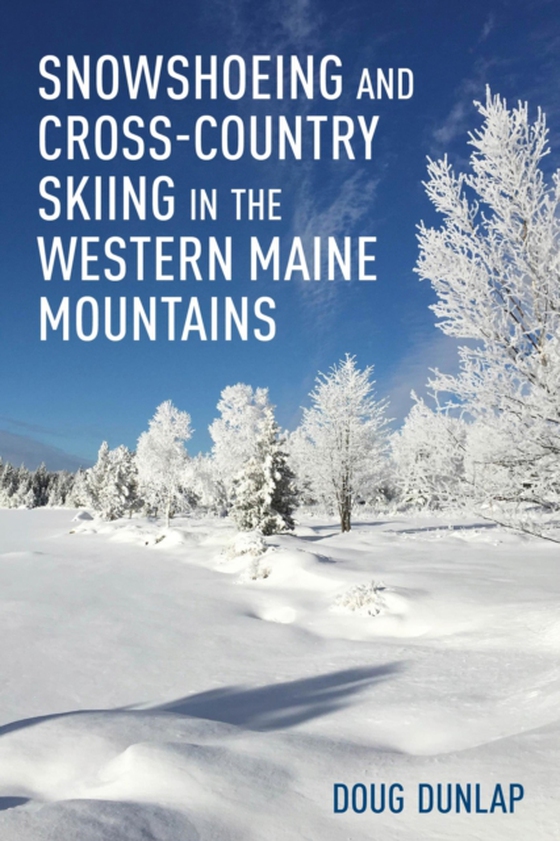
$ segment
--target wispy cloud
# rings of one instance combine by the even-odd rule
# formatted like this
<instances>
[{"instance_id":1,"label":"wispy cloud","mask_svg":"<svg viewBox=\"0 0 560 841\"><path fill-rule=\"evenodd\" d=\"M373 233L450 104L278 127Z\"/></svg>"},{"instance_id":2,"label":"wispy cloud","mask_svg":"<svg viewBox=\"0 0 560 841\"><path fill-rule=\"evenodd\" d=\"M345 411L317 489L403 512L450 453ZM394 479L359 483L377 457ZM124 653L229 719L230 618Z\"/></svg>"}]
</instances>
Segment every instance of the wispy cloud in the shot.
<instances>
[{"instance_id":1,"label":"wispy cloud","mask_svg":"<svg viewBox=\"0 0 560 841\"><path fill-rule=\"evenodd\" d=\"M45 444L29 436L21 435L0 429L0 456L4 462L8 462L16 466L23 464L29 469L36 469L43 461L49 470L65 470L76 471L80 466L87 467L91 465L91 460L70 454L59 448Z\"/></svg>"},{"instance_id":2,"label":"wispy cloud","mask_svg":"<svg viewBox=\"0 0 560 841\"><path fill-rule=\"evenodd\" d=\"M479 43L480 43L486 40L495 28L496 20L494 13L490 13L485 22L482 29L479 39Z\"/></svg>"},{"instance_id":3,"label":"wispy cloud","mask_svg":"<svg viewBox=\"0 0 560 841\"><path fill-rule=\"evenodd\" d=\"M312 49L317 46L322 18L322 13L320 7L315 0L285 0L281 3L270 0L261 1L257 11L253 0L217 0L212 6L213 15L218 8L227 23L230 44L241 50L246 49L261 52L265 50L279 52L302 49Z\"/></svg>"},{"instance_id":4,"label":"wispy cloud","mask_svg":"<svg viewBox=\"0 0 560 841\"><path fill-rule=\"evenodd\" d=\"M560 91L557 81L558 56L560 49L560 16L551 13L558 0L536 0L526 5L533 14L533 20L529 15L526 31L514 41L507 37L503 24L515 12L502 9L500 14L489 13L472 48L473 60L472 70L456 89L452 106L440 125L432 129L432 156L438 156L449 150L453 143L459 139L466 141L468 132L477 122L473 106L473 100L484 100L486 84L490 84L494 92L506 97L511 105L519 101L527 101L536 110L537 105L542 106L549 117L553 142L557 145L560 134Z\"/></svg>"},{"instance_id":5,"label":"wispy cloud","mask_svg":"<svg viewBox=\"0 0 560 841\"><path fill-rule=\"evenodd\" d=\"M67 441L75 436L75 430L64 426L56 428L26 421L8 416L0 415L0 421L6 432L17 434L28 434L46 439L63 439ZM122 432L121 427L115 423L99 425L95 425L84 422L80 426L80 436L88 439L96 445L108 435L119 437Z\"/></svg>"},{"instance_id":6,"label":"wispy cloud","mask_svg":"<svg viewBox=\"0 0 560 841\"><path fill-rule=\"evenodd\" d=\"M62 431L41 425L25 422L18 419L2 415L0 415L0 422L1 422L12 428L38 434L59 437L64 437L64 433Z\"/></svg>"},{"instance_id":7,"label":"wispy cloud","mask_svg":"<svg viewBox=\"0 0 560 841\"><path fill-rule=\"evenodd\" d=\"M428 392L427 382L431 375L430 369L438 368L447 373L454 374L459 371L459 362L457 352L459 341L445 335L435 327L432 331L417 338L413 347L406 355L402 357L397 367L387 381L383 383L383 391L388 395L390 403L390 415L394 418L396 427L400 425L412 407L411 391L413 390L420 396L426 396Z\"/></svg>"},{"instance_id":8,"label":"wispy cloud","mask_svg":"<svg viewBox=\"0 0 560 841\"><path fill-rule=\"evenodd\" d=\"M465 78L455 92L455 101L448 114L443 121L432 133L432 142L431 155L436 157L448 151L459 138L466 143L468 133L473 127L476 121L476 113L474 102L483 100L485 96L485 87L488 82L490 62L482 60L478 60L471 76Z\"/></svg>"},{"instance_id":9,"label":"wispy cloud","mask_svg":"<svg viewBox=\"0 0 560 841\"><path fill-rule=\"evenodd\" d=\"M297 44L314 40L321 23L322 15L316 3L311 0L289 0L281 4L274 2L268 2L269 9L277 12L281 9L281 25L284 36L288 44Z\"/></svg>"},{"instance_id":10,"label":"wispy cloud","mask_svg":"<svg viewBox=\"0 0 560 841\"><path fill-rule=\"evenodd\" d=\"M379 181L361 168L351 173L340 175L328 194L324 189L318 193L310 177L303 181L298 191L297 205L292 224L292 235L301 237L311 254L312 237L319 236L323 238L330 236L339 238L356 232L365 218L371 214ZM314 324L328 327L336 311L333 307L333 301L337 296L341 281L329 281L323 280L319 283L305 282L299 285L304 305L309 308ZM326 257L322 267L322 277L326 277Z\"/></svg>"},{"instance_id":11,"label":"wispy cloud","mask_svg":"<svg viewBox=\"0 0 560 841\"><path fill-rule=\"evenodd\" d=\"M379 180L372 177L361 168L342 180L328 205L324 206L324 193L321 194L321 208L312 186L308 182L302 185L297 209L294 216L294 227L304 239L316 235L340 235L353 230L371 208L376 192Z\"/></svg>"},{"instance_id":12,"label":"wispy cloud","mask_svg":"<svg viewBox=\"0 0 560 841\"><path fill-rule=\"evenodd\" d=\"M288 235L301 237L307 252L312 255L312 237L342 236L356 233L364 219L371 216L379 179L357 161L336 161L326 174L325 166L318 167L314 160L302 160L298 166L284 170L285 180L282 187L293 199L293 212ZM253 0L216 0L225 15L229 15L230 45L239 51L262 52L273 54L319 54L324 46L324 7L316 0L286 0L280 4L272 0L264 0L256 12ZM316 283L297 282L302 304L315 328L328 326L335 317L336 310L332 305L341 283L323 281ZM313 101L285 99L282 104L282 114L305 116L314 106ZM330 29L329 51L337 52ZM376 174L383 168L379 159L376 163ZM249 106L241 102L240 108Z\"/></svg>"},{"instance_id":13,"label":"wispy cloud","mask_svg":"<svg viewBox=\"0 0 560 841\"><path fill-rule=\"evenodd\" d=\"M466 128L471 121L467 119L472 113L472 102L468 102L464 98L460 98L453 106L443 124L433 132L433 137L437 145L448 147L457 137L466 133Z\"/></svg>"}]
</instances>

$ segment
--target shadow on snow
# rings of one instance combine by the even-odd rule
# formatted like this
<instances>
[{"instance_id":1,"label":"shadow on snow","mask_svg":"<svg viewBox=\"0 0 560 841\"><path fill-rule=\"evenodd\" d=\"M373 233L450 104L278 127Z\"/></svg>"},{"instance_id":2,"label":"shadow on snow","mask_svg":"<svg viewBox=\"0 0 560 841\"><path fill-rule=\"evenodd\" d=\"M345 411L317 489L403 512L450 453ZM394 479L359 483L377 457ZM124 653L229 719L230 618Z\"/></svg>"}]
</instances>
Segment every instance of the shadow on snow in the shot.
<instances>
[{"instance_id":1,"label":"shadow on snow","mask_svg":"<svg viewBox=\"0 0 560 841\"><path fill-rule=\"evenodd\" d=\"M400 663L390 663L380 666L349 669L324 675L255 688L237 687L227 687L194 695L157 707L159 710L218 721L257 730L274 730L288 728L309 720L323 716L346 705L351 697L374 684L387 679L401 669Z\"/></svg>"},{"instance_id":2,"label":"shadow on snow","mask_svg":"<svg viewBox=\"0 0 560 841\"><path fill-rule=\"evenodd\" d=\"M30 798L25 797L11 796L0 796L0 811L4 811L21 806L29 802Z\"/></svg>"},{"instance_id":3,"label":"shadow on snow","mask_svg":"<svg viewBox=\"0 0 560 841\"><path fill-rule=\"evenodd\" d=\"M168 713L221 722L260 731L285 729L310 720L324 716L349 704L351 698L361 692L401 671L403 665L397 661L379 666L354 668L317 676L252 688L241 686L232 686L187 696L165 704L149 707L129 706L111 709L75 710L19 720L0 727L0 736L51 720L70 716L105 713L127 713L131 715L144 715L148 712ZM11 808L7 803L3 808Z\"/></svg>"},{"instance_id":4,"label":"shadow on snow","mask_svg":"<svg viewBox=\"0 0 560 841\"><path fill-rule=\"evenodd\" d=\"M497 524L493 523L483 522L484 523L463 524L447 525L449 526L441 525L400 529L387 529L385 533L404 534L414 534L434 532L457 532L479 530L492 530L497 528Z\"/></svg>"}]
</instances>

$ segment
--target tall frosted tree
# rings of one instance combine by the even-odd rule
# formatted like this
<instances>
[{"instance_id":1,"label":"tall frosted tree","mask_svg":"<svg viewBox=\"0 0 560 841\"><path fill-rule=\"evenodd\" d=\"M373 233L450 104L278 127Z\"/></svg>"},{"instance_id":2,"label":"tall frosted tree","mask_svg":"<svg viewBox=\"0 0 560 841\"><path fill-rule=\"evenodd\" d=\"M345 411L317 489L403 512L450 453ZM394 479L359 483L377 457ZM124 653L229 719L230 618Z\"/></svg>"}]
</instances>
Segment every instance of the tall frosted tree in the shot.
<instances>
[{"instance_id":1,"label":"tall frosted tree","mask_svg":"<svg viewBox=\"0 0 560 841\"><path fill-rule=\"evenodd\" d=\"M262 388L253 389L250 385L240 383L227 387L222 391L217 407L221 415L209 426L209 432L213 442L212 455L216 474L219 478L226 508L230 508L235 496L235 484L240 473L249 460L256 454L256 442L262 431L267 412L270 408L268 389Z\"/></svg>"},{"instance_id":2,"label":"tall frosted tree","mask_svg":"<svg viewBox=\"0 0 560 841\"><path fill-rule=\"evenodd\" d=\"M456 174L447 159L429 161L426 193L444 220L440 229L419 226L420 255L416 269L422 279L430 279L438 299L433 309L440 320L438 325L444 333L468 341L459 351L460 369L456 376L436 372L430 384L437 392L448 392L452 401L493 434L494 448L477 447L483 462L476 473L479 498L527 502L558 508L560 497L560 169L548 179L541 164L550 151L545 116L539 109L535 121L530 121L527 103L509 109L505 100L487 91L485 104L475 103L483 120L482 127L469 135L472 149L469 172ZM501 489L497 485L493 463L502 478Z\"/></svg>"},{"instance_id":3,"label":"tall frosted tree","mask_svg":"<svg viewBox=\"0 0 560 841\"><path fill-rule=\"evenodd\" d=\"M110 449L108 443L104 440L99 449L97 459L95 464L85 472L84 480L84 488L86 503L90 507L97 511L102 511L103 507L102 497L104 489L107 485L110 468Z\"/></svg>"},{"instance_id":4,"label":"tall frosted tree","mask_svg":"<svg viewBox=\"0 0 560 841\"><path fill-rule=\"evenodd\" d=\"M372 379L373 367L369 366L362 371L357 368L355 357L346 354L345 358L331 368L328 374L318 374L315 388L310 395L313 407L305 409L299 435L299 453L305 453L299 462L305 465L303 472L315 490L317 496L338 509L342 532L350 531L352 511L359 497L370 495L382 477L387 447L387 434L386 401L375 399Z\"/></svg>"},{"instance_id":5,"label":"tall frosted tree","mask_svg":"<svg viewBox=\"0 0 560 841\"><path fill-rule=\"evenodd\" d=\"M163 510L167 527L173 513L181 504L184 497L187 461L188 457L184 444L192 435L189 413L178 410L169 399L157 407L154 417L150 420L148 430L140 435L137 446L136 461L138 471L139 493L151 509L158 511Z\"/></svg>"},{"instance_id":6,"label":"tall frosted tree","mask_svg":"<svg viewBox=\"0 0 560 841\"><path fill-rule=\"evenodd\" d=\"M469 494L469 489L465 476L465 455L468 426L462 419L453 417L441 411L433 410L413 393L415 402L401 429L392 436L391 444L396 483L401 503L418 507L439 508L465 499Z\"/></svg>"},{"instance_id":7,"label":"tall frosted tree","mask_svg":"<svg viewBox=\"0 0 560 841\"><path fill-rule=\"evenodd\" d=\"M34 507L38 507L47 506L49 499L49 489L54 479L54 475L48 472L45 464L41 463L37 469L32 473L31 482L34 500L33 503Z\"/></svg>"}]
</instances>

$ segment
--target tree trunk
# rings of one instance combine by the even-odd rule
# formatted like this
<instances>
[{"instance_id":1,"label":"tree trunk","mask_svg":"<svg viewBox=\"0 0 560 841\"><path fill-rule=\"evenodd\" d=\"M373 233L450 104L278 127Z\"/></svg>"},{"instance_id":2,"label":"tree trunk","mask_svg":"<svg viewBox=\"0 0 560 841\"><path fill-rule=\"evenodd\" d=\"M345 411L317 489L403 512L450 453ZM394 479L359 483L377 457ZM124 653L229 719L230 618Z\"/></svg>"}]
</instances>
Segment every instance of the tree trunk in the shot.
<instances>
[{"instance_id":1,"label":"tree trunk","mask_svg":"<svg viewBox=\"0 0 560 841\"><path fill-rule=\"evenodd\" d=\"M352 496L348 486L348 481L346 477L343 478L340 499L339 510L341 525L341 532L349 532L351 529L351 518Z\"/></svg>"}]
</instances>

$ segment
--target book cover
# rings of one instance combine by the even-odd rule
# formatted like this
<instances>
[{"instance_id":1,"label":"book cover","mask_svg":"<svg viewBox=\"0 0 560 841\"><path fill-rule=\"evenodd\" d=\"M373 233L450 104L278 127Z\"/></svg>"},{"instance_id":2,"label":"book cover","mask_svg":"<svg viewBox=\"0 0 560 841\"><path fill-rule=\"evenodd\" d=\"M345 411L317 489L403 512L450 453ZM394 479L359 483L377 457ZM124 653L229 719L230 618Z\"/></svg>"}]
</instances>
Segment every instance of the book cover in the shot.
<instances>
[{"instance_id":1,"label":"book cover","mask_svg":"<svg viewBox=\"0 0 560 841\"><path fill-rule=\"evenodd\" d=\"M0 80L1 215L0 602L0 838L4 841L291 841L296 839L545 841L559 837L559 577L560 342L558 13L549 0L457 3L214 0L10 1L2 9Z\"/></svg>"}]
</instances>

